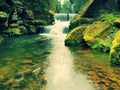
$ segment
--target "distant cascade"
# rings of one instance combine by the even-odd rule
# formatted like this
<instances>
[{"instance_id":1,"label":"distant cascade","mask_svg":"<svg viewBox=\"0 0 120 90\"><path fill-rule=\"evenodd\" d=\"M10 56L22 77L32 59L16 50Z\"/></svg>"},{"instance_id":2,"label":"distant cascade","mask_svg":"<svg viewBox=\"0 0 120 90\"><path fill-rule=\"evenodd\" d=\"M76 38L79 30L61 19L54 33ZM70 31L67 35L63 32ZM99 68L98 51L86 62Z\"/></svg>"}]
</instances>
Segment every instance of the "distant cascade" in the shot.
<instances>
[{"instance_id":1,"label":"distant cascade","mask_svg":"<svg viewBox=\"0 0 120 90\"><path fill-rule=\"evenodd\" d=\"M56 13L55 15L55 19L62 21L68 21L72 19L76 14L64 13Z\"/></svg>"},{"instance_id":2,"label":"distant cascade","mask_svg":"<svg viewBox=\"0 0 120 90\"><path fill-rule=\"evenodd\" d=\"M56 13L54 17L55 17L55 20L54 25L51 25L45 26L41 29L43 29L41 33L44 34L49 34L56 35L67 34L69 31L69 24L70 20L77 14L60 13Z\"/></svg>"}]
</instances>

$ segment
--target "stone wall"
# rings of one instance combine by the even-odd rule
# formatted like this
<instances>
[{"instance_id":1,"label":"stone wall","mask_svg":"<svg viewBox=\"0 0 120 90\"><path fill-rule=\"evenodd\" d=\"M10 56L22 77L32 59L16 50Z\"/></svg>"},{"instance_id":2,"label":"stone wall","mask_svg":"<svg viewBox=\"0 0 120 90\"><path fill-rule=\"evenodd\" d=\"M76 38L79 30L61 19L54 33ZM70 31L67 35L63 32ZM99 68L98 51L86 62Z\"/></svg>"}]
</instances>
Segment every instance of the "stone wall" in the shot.
<instances>
[{"instance_id":1,"label":"stone wall","mask_svg":"<svg viewBox=\"0 0 120 90\"><path fill-rule=\"evenodd\" d=\"M52 23L54 19L53 14L54 16L54 3L49 2L52 0L49 0L20 0L22 1L14 0L0 0L0 39L1 37L0 41L4 40L2 39L7 37L18 36L24 34L32 34L39 33L40 29L41 31L41 26L44 25L50 24Z\"/></svg>"}]
</instances>

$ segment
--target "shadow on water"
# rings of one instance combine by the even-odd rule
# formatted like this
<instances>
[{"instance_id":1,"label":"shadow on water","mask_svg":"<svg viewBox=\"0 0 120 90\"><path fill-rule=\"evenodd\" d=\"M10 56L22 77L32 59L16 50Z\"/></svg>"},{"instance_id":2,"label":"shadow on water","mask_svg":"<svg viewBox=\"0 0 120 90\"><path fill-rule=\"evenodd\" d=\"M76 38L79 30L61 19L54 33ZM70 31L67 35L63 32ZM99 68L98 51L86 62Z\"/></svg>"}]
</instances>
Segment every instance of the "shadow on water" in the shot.
<instances>
[{"instance_id":1,"label":"shadow on water","mask_svg":"<svg viewBox=\"0 0 120 90\"><path fill-rule=\"evenodd\" d=\"M50 47L51 49L50 39L46 37L38 35L27 35L29 36L24 36L20 37L7 39L2 43L0 45L0 90L40 90L46 83L46 81L44 77L45 75L45 68L47 68L48 64L48 62L46 58L49 53L50 55Z\"/></svg>"}]
</instances>

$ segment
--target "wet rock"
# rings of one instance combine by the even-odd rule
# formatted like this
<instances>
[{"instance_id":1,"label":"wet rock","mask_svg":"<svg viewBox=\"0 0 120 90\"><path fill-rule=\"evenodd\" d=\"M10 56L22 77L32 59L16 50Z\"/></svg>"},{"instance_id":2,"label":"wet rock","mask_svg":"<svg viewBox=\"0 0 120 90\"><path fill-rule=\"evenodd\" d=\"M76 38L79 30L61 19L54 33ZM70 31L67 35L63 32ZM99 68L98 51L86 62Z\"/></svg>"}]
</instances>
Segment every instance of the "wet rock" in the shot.
<instances>
[{"instance_id":1,"label":"wet rock","mask_svg":"<svg viewBox=\"0 0 120 90\"><path fill-rule=\"evenodd\" d=\"M8 18L9 14L5 12L0 11L0 21L2 22L6 22Z\"/></svg>"},{"instance_id":2,"label":"wet rock","mask_svg":"<svg viewBox=\"0 0 120 90\"><path fill-rule=\"evenodd\" d=\"M84 43L83 36L84 31L86 27L87 26L79 26L75 28L69 32L65 39L65 45L69 45L67 46L72 45L77 45L75 44L79 45Z\"/></svg>"},{"instance_id":3,"label":"wet rock","mask_svg":"<svg viewBox=\"0 0 120 90\"><path fill-rule=\"evenodd\" d=\"M0 21L1 21L0 25L0 29L4 29L7 28L8 24L7 25L8 21L9 13L4 12L0 11Z\"/></svg>"},{"instance_id":4,"label":"wet rock","mask_svg":"<svg viewBox=\"0 0 120 90\"><path fill-rule=\"evenodd\" d=\"M4 29L3 33L8 35L10 37L14 36L18 36L21 35L20 29L18 28L9 28L5 30Z\"/></svg>"}]
</instances>

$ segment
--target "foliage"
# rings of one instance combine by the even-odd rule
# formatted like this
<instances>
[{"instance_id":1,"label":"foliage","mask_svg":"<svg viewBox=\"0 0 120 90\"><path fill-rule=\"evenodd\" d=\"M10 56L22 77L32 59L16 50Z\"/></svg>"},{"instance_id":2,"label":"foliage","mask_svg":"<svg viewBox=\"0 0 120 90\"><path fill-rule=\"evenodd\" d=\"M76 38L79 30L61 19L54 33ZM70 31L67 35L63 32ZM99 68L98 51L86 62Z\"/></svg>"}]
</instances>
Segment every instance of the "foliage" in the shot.
<instances>
[{"instance_id":1,"label":"foliage","mask_svg":"<svg viewBox=\"0 0 120 90\"><path fill-rule=\"evenodd\" d=\"M94 50L100 50L98 51L108 52L109 51L112 44L111 41L107 40L108 41L101 39L99 40L97 40L91 48Z\"/></svg>"},{"instance_id":2,"label":"foliage","mask_svg":"<svg viewBox=\"0 0 120 90\"><path fill-rule=\"evenodd\" d=\"M109 24L113 24L116 19L114 15L112 14L102 14L99 19L103 21L104 21Z\"/></svg>"},{"instance_id":3,"label":"foliage","mask_svg":"<svg viewBox=\"0 0 120 90\"><path fill-rule=\"evenodd\" d=\"M61 12L64 13L70 13L70 2L68 1L66 1L63 5L61 9Z\"/></svg>"}]
</instances>

